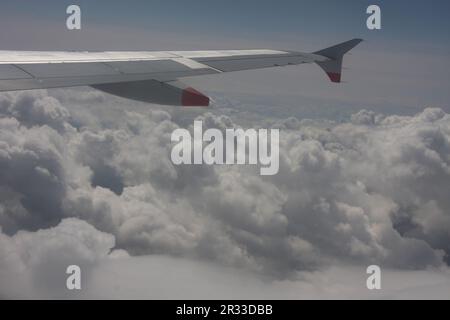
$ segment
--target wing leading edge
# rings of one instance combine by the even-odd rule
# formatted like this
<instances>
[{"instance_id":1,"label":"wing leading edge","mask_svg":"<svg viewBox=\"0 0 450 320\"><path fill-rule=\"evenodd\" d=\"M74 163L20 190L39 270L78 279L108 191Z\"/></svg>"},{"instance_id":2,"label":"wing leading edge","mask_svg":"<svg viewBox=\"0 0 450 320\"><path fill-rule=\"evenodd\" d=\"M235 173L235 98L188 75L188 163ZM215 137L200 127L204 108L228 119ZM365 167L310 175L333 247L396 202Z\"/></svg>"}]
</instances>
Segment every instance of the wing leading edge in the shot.
<instances>
[{"instance_id":1,"label":"wing leading edge","mask_svg":"<svg viewBox=\"0 0 450 320\"><path fill-rule=\"evenodd\" d=\"M341 82L342 56L362 41L361 39L354 39L314 53L268 50L183 51L157 52L34 52L0 51L0 91L8 91L79 86L90 86L103 91L130 99L161 104L187 106L209 106L209 98L178 80L187 77L238 71L311 63L316 63L325 71L333 82Z\"/></svg>"}]
</instances>

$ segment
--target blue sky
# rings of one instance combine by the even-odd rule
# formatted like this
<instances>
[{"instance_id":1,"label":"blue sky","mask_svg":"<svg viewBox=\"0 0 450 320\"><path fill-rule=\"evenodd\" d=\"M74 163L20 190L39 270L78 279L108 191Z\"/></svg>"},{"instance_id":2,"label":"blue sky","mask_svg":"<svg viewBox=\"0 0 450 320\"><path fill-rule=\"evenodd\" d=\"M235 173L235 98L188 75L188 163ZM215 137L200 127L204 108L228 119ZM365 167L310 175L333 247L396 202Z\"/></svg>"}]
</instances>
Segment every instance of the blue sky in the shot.
<instances>
[{"instance_id":1,"label":"blue sky","mask_svg":"<svg viewBox=\"0 0 450 320\"><path fill-rule=\"evenodd\" d=\"M239 2L210 0L180 1L168 0L160 1L138 0L123 1L111 0L98 0L94 1L80 0L63 1L59 0L48 0L32 1L20 0L16 1L1 1L1 17L15 18L18 24L24 19L49 23L62 26L65 18L64 11L68 4L79 4L83 11L83 20L86 31L90 28L110 26L146 30L181 32L188 34L224 36L250 36L263 39L266 34L282 36L291 35L332 38L347 37L352 35L369 39L391 41L422 43L438 46L447 46L450 39L450 21L447 16L450 9L450 2L444 0L422 1L409 1L405 0L387 1L349 0L344 1L328 0L317 1L309 0L283 0L279 1L257 0L248 0ZM377 4L382 7L384 31L376 33L366 30L364 22L366 18L365 10L369 4Z\"/></svg>"}]
</instances>

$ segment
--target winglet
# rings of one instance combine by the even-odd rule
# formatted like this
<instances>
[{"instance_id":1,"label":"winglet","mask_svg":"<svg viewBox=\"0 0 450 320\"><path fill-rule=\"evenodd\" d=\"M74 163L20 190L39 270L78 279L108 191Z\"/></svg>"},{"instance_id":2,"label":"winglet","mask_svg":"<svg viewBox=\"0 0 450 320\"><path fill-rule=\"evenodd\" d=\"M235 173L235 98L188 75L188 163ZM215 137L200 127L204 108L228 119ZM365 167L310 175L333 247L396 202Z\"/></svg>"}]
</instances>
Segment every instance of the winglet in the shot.
<instances>
[{"instance_id":1,"label":"winglet","mask_svg":"<svg viewBox=\"0 0 450 320\"><path fill-rule=\"evenodd\" d=\"M316 63L325 71L332 82L341 83L342 67L343 58L345 54L356 46L364 40L360 39L353 39L351 40L319 51L313 53L315 54L323 56L331 60Z\"/></svg>"}]
</instances>

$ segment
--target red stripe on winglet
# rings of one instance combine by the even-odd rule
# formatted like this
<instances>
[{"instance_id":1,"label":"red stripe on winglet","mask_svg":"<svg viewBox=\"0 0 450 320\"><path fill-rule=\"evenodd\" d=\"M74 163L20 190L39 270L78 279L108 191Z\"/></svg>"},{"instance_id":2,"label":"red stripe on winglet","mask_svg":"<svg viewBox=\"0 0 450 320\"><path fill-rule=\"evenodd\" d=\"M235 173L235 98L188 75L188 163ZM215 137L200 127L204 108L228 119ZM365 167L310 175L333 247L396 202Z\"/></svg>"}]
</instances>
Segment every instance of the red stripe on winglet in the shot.
<instances>
[{"instance_id":1,"label":"red stripe on winglet","mask_svg":"<svg viewBox=\"0 0 450 320\"><path fill-rule=\"evenodd\" d=\"M327 74L332 82L339 83L341 82L341 74L339 73L327 73Z\"/></svg>"},{"instance_id":2,"label":"red stripe on winglet","mask_svg":"<svg viewBox=\"0 0 450 320\"><path fill-rule=\"evenodd\" d=\"M182 105L185 106L195 106L208 107L210 102L210 101L209 97L208 97L196 90L190 87L185 89L184 89L182 93Z\"/></svg>"}]
</instances>

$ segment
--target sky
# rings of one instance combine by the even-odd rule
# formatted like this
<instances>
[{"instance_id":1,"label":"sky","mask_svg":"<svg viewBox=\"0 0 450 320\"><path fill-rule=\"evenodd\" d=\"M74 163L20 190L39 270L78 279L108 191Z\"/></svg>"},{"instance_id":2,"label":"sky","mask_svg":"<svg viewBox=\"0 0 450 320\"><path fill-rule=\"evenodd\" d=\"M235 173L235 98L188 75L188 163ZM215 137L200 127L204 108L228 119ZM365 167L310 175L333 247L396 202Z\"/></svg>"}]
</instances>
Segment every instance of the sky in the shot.
<instances>
[{"instance_id":1,"label":"sky","mask_svg":"<svg viewBox=\"0 0 450 320\"><path fill-rule=\"evenodd\" d=\"M450 183L450 98L448 1L239 1L69 1L0 1L0 50L185 50L267 48L311 52L358 36L366 40L345 58L344 84L331 84L318 66L309 65L182 79L214 100L212 108L205 110L189 110L129 101L84 87L0 93L0 298L207 298L212 297L239 298L351 298L450 298L450 224L450 204L447 190ZM205 128L280 128L280 174L263 178L253 166L174 166L170 159L171 133L179 127L191 130L194 119L203 121ZM68 292L65 287L65 265L80 264L85 275L82 292ZM386 280L380 293L367 292L365 270L369 264L381 265ZM82 10L82 31L65 30L66 5L78 3ZM366 6L376 3L382 8L382 31L366 30Z\"/></svg>"},{"instance_id":2,"label":"sky","mask_svg":"<svg viewBox=\"0 0 450 320\"><path fill-rule=\"evenodd\" d=\"M267 0L257 1L252 0L242 1L238 5L225 1L211 1L199 0L188 3L177 1L116 1L51 1L47 0L36 2L20 1L2 1L2 13L7 17L18 19L17 23L21 23L21 18L56 24L64 22L64 10L70 4L79 4L83 10L86 28L93 28L97 26L133 28L150 31L173 31L191 34L242 37L254 36L260 41L267 33L274 36L297 35L301 36L334 38L352 35L367 38L378 38L365 28L364 21L366 16L365 9L371 4L380 5L383 11L383 24L387 31L383 33L383 38L396 42L428 43L440 46L449 46L445 43L449 38L450 23L446 15L450 6L448 2L443 0L425 1L369 1L353 0L342 2L327 0L318 2L309 0L283 0L276 3ZM141 44L147 48L152 44Z\"/></svg>"}]
</instances>

